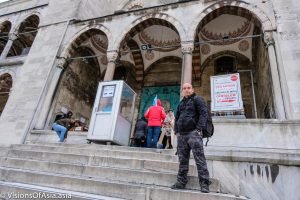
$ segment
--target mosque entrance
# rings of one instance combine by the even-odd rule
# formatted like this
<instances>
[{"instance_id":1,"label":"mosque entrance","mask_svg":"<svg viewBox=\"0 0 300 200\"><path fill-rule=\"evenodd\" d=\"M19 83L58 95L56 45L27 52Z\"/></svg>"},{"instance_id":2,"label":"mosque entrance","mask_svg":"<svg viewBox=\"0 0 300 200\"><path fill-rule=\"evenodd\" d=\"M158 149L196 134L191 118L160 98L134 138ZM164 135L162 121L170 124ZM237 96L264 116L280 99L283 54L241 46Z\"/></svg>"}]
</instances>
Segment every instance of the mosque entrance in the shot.
<instances>
[{"instance_id":1,"label":"mosque entrance","mask_svg":"<svg viewBox=\"0 0 300 200\"><path fill-rule=\"evenodd\" d=\"M157 98L161 100L162 104L162 105L166 111L170 109L176 111L177 105L179 104L180 98L180 85L176 85L178 86L170 86L144 87L142 90L140 106L139 111L139 118L142 117L149 107L153 105L153 101L157 94Z\"/></svg>"}]
</instances>

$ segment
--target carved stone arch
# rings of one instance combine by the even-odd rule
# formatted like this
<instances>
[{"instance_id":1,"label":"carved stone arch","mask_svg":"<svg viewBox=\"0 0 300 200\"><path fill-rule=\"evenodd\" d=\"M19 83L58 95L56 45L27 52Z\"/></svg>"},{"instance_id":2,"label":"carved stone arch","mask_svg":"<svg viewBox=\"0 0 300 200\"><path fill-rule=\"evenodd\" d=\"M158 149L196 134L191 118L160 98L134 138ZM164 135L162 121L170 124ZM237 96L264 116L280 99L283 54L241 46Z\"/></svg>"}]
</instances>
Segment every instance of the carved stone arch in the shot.
<instances>
[{"instance_id":1,"label":"carved stone arch","mask_svg":"<svg viewBox=\"0 0 300 200\"><path fill-rule=\"evenodd\" d=\"M12 27L12 23L9 19L5 19L5 20L0 21L0 31L4 28L6 28L3 26L9 26L10 28L9 27L10 31Z\"/></svg>"},{"instance_id":2,"label":"carved stone arch","mask_svg":"<svg viewBox=\"0 0 300 200\"><path fill-rule=\"evenodd\" d=\"M238 52L229 50L224 50L226 51L221 51L214 54L210 56L205 59L202 65L203 66L200 71L200 85L202 85L202 77L206 68L207 68L209 62L211 62L211 61L219 58L225 56L227 56L235 58L243 58L241 59L250 61L249 58L242 54Z\"/></svg>"},{"instance_id":3,"label":"carved stone arch","mask_svg":"<svg viewBox=\"0 0 300 200\"><path fill-rule=\"evenodd\" d=\"M133 51L132 53L135 69L135 74L136 80L139 84L140 83L143 81L144 71L144 66L143 57L141 51ZM139 47L137 43L132 39L128 41L127 44L130 49L139 49Z\"/></svg>"},{"instance_id":4,"label":"carved stone arch","mask_svg":"<svg viewBox=\"0 0 300 200\"><path fill-rule=\"evenodd\" d=\"M114 43L112 47L111 45L111 50L118 49L119 49L121 44L123 40L126 40L126 36L127 37L137 32L139 29L147 27L153 25L159 25L166 26L177 32L180 38L185 38L186 32L183 25L175 18L167 14L163 13L154 13L146 15L134 20L125 30L119 34Z\"/></svg>"},{"instance_id":5,"label":"carved stone arch","mask_svg":"<svg viewBox=\"0 0 300 200\"><path fill-rule=\"evenodd\" d=\"M12 32L15 33L10 35L10 39L12 39L13 43L7 55L8 57L15 56L25 55L29 53L30 49L32 46L38 31L38 27L40 23L40 17L38 13L34 12L27 15L29 16L25 18L21 18L24 19L16 26Z\"/></svg>"},{"instance_id":6,"label":"carved stone arch","mask_svg":"<svg viewBox=\"0 0 300 200\"><path fill-rule=\"evenodd\" d=\"M90 36L88 32L92 30L97 30L102 32L107 37L108 43L108 47L112 40L112 35L110 30L106 27L102 25L95 25L93 26L87 26L83 28L75 34L72 37L68 43L64 48L60 55L60 57L64 57L66 58L70 56L78 46L73 44L79 43L77 42L79 41Z\"/></svg>"},{"instance_id":7,"label":"carved stone arch","mask_svg":"<svg viewBox=\"0 0 300 200\"><path fill-rule=\"evenodd\" d=\"M171 56L166 56L159 59L150 64L145 70L145 73L149 72L151 69L155 64L163 62L171 59L172 61L172 59L175 60L182 60L182 57L174 55L169 55Z\"/></svg>"},{"instance_id":8,"label":"carved stone arch","mask_svg":"<svg viewBox=\"0 0 300 200\"><path fill-rule=\"evenodd\" d=\"M7 69L2 69L4 70L0 70L0 76L4 75L5 74L9 74L11 76L12 80L12 88L15 84L16 80L16 73L14 71Z\"/></svg>"},{"instance_id":9,"label":"carved stone arch","mask_svg":"<svg viewBox=\"0 0 300 200\"><path fill-rule=\"evenodd\" d=\"M217 16L218 14L219 13L225 10L230 13L240 16L244 17L249 18L256 24L260 25L262 29L264 32L272 30L274 30L276 26L272 22L265 12L263 11L256 5L251 4L244 1L223 1L221 0L209 6L194 19L190 26L191 27L188 31L187 37L191 40L194 40L200 28L204 26L206 24L211 20L213 19L213 15Z\"/></svg>"},{"instance_id":10,"label":"carved stone arch","mask_svg":"<svg viewBox=\"0 0 300 200\"><path fill-rule=\"evenodd\" d=\"M20 27L24 21L25 21L29 18L33 16L37 16L39 20L39 24L40 23L41 15L41 13L37 11L34 11L25 15L20 19L19 19L18 23L14 26L14 32L17 33L19 32Z\"/></svg>"},{"instance_id":11,"label":"carved stone arch","mask_svg":"<svg viewBox=\"0 0 300 200\"><path fill-rule=\"evenodd\" d=\"M170 56L165 56L157 60L152 63L145 69L144 73L144 77L143 86L151 86L170 85L168 86L175 85L180 85L181 81L182 65L182 59L180 56L176 55L168 55Z\"/></svg>"},{"instance_id":12,"label":"carved stone arch","mask_svg":"<svg viewBox=\"0 0 300 200\"><path fill-rule=\"evenodd\" d=\"M9 95L13 86L14 81L13 80L13 76L8 71L4 70L0 71L0 117L6 105L9 98Z\"/></svg>"},{"instance_id":13,"label":"carved stone arch","mask_svg":"<svg viewBox=\"0 0 300 200\"><path fill-rule=\"evenodd\" d=\"M0 56L3 51L9 39L9 33L11 32L12 28L12 24L9 20L5 20L1 22L0 23Z\"/></svg>"}]
</instances>

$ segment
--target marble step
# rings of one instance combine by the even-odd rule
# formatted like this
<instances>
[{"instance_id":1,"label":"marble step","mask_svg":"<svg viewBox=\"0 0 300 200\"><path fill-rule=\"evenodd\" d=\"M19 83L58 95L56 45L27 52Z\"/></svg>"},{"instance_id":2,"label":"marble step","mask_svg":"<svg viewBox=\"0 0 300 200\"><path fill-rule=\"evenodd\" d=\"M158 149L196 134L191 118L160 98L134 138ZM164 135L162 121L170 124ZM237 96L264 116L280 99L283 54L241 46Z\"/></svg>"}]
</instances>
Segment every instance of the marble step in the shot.
<instances>
[{"instance_id":1,"label":"marble step","mask_svg":"<svg viewBox=\"0 0 300 200\"><path fill-rule=\"evenodd\" d=\"M126 169L140 170L147 171L157 172L178 173L179 162L161 161L150 160L134 159L120 158L108 157L94 156L85 162L78 163L72 159L68 159L68 155L63 156L59 156L59 154L54 154L58 156L41 157L27 156L27 158L32 160L49 161L57 163L73 164L95 166L108 167ZM190 165L188 174L193 175L197 175L197 169L195 165ZM21 159L26 159L26 156L23 157L19 156L12 156L8 159L15 160ZM7 157L0 157L0 166L4 164Z\"/></svg>"},{"instance_id":2,"label":"marble step","mask_svg":"<svg viewBox=\"0 0 300 200\"><path fill-rule=\"evenodd\" d=\"M61 199L84 200L124 200L126 199L120 198L107 197L105 196L99 195L95 195L67 190L56 189L47 187L38 186L34 185L8 182L4 182L0 181L0 188L1 194L0 199L6 200L13 199L30 199L32 196L32 199L36 199L40 200L45 199Z\"/></svg>"},{"instance_id":3,"label":"marble step","mask_svg":"<svg viewBox=\"0 0 300 200\"><path fill-rule=\"evenodd\" d=\"M106 167L96 167L83 165L67 164L58 163L43 161L28 160L22 159L17 159L5 158L0 164L2 167L14 169L29 170L33 171L55 173L64 175L77 176L83 178L98 178L107 180L141 184L150 185L162 186L169 187L176 182L177 175L174 173L169 173L155 172L139 170L125 169ZM198 177L188 175L188 183L186 187L189 189L199 189L199 184ZM220 183L215 179L210 179L211 183L210 190L214 192L220 192Z\"/></svg>"},{"instance_id":4,"label":"marble step","mask_svg":"<svg viewBox=\"0 0 300 200\"><path fill-rule=\"evenodd\" d=\"M106 150L114 150L129 151L148 152L164 154L170 155L174 155L176 151L176 149L159 149L147 148L133 147L125 146L113 145L109 145L93 144L95 143L89 144L69 144L68 142L64 143L58 143L60 142L52 143L44 143L38 142L40 143L32 143L21 145L20 144L16 145L12 145L12 147L18 147L23 146L23 148L25 148L29 150L32 148L53 147L58 147L60 146L66 148L75 148L86 149L101 150L105 149Z\"/></svg>"},{"instance_id":5,"label":"marble step","mask_svg":"<svg viewBox=\"0 0 300 200\"><path fill-rule=\"evenodd\" d=\"M244 197L238 197L233 195L229 195L217 193L204 194L197 190L172 190L166 187L162 187L147 185L127 183L116 181L109 181L101 179L93 179L95 178L86 179L75 176L63 175L55 173L38 172L27 170L11 169L0 167L0 173L1 181L6 182L22 183L65 190L87 193L88 194L101 195L111 197L136 200L145 199L166 200L164 199L181 200L183 199L196 200L234 200L247 199Z\"/></svg>"},{"instance_id":6,"label":"marble step","mask_svg":"<svg viewBox=\"0 0 300 200\"><path fill-rule=\"evenodd\" d=\"M63 160L80 164L85 164L94 157L109 157L118 158L137 159L148 160L161 161L178 162L178 157L175 155L166 155L158 153L130 151L105 150L97 150L96 152L90 151L87 149L72 148L72 149L61 147L57 147L54 151L47 148L41 149L32 150L20 149L10 149L7 154L7 157L32 158L36 157L42 159L53 159L59 157L61 158L61 162L65 162ZM66 155L64 157L59 155Z\"/></svg>"},{"instance_id":7,"label":"marble step","mask_svg":"<svg viewBox=\"0 0 300 200\"><path fill-rule=\"evenodd\" d=\"M165 150L157 149L137 148L112 145L103 145L93 144L91 145L83 144L39 143L36 144L24 145L13 145L11 149L29 150L38 151L46 151L66 153L77 154L101 156L105 154L110 157L133 158L147 160L156 160L177 162L178 158L175 154L175 150ZM204 148L207 161L243 162L268 163L272 164L293 165L300 165L300 150L278 149L247 148L229 147L208 146ZM193 156L191 153L191 164L194 164Z\"/></svg>"}]
</instances>

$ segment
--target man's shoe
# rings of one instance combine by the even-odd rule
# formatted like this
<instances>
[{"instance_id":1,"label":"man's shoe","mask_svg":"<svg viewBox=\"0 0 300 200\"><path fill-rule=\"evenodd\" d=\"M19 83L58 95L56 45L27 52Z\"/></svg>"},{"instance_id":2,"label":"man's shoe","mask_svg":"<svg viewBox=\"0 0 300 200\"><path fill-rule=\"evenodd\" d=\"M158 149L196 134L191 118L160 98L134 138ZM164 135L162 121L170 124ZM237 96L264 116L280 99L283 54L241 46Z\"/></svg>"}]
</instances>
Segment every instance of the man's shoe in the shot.
<instances>
[{"instance_id":1,"label":"man's shoe","mask_svg":"<svg viewBox=\"0 0 300 200\"><path fill-rule=\"evenodd\" d=\"M171 186L171 189L184 189L185 187L186 186L178 182L177 182Z\"/></svg>"},{"instance_id":2,"label":"man's shoe","mask_svg":"<svg viewBox=\"0 0 300 200\"><path fill-rule=\"evenodd\" d=\"M209 193L209 184L206 182L201 182L200 186L201 188L201 192L204 193Z\"/></svg>"}]
</instances>

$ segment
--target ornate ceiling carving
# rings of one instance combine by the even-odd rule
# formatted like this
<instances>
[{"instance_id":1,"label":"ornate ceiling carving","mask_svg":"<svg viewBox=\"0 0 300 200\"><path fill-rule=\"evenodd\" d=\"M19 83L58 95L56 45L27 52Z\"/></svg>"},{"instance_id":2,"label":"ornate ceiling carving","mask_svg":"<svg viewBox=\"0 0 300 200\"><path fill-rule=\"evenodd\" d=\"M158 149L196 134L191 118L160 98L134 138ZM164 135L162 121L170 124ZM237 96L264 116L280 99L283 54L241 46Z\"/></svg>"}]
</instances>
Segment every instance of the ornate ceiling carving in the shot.
<instances>
[{"instance_id":1,"label":"ornate ceiling carving","mask_svg":"<svg viewBox=\"0 0 300 200\"><path fill-rule=\"evenodd\" d=\"M128 5L128 10L134 10L143 8L145 6L140 2L135 1L131 3Z\"/></svg>"},{"instance_id":2,"label":"ornate ceiling carving","mask_svg":"<svg viewBox=\"0 0 300 200\"><path fill-rule=\"evenodd\" d=\"M218 33L208 30L205 26L200 32L200 36L203 41L221 40L225 37L233 38L246 36L250 33L251 29L251 22L247 20L241 26L236 28L235 30L224 33ZM230 40L220 41L210 42L210 44L215 45L227 45L235 43L241 40L241 39L237 40Z\"/></svg>"},{"instance_id":3,"label":"ornate ceiling carving","mask_svg":"<svg viewBox=\"0 0 300 200\"><path fill-rule=\"evenodd\" d=\"M173 30L167 27L156 25L155 25L148 28L147 28L139 33L139 38L141 42L147 44L151 44L153 48L154 47L159 47L162 49L156 49L156 51L160 51L167 52L175 50L179 48L180 46L180 38L178 34ZM168 48L163 48L166 47Z\"/></svg>"}]
</instances>

